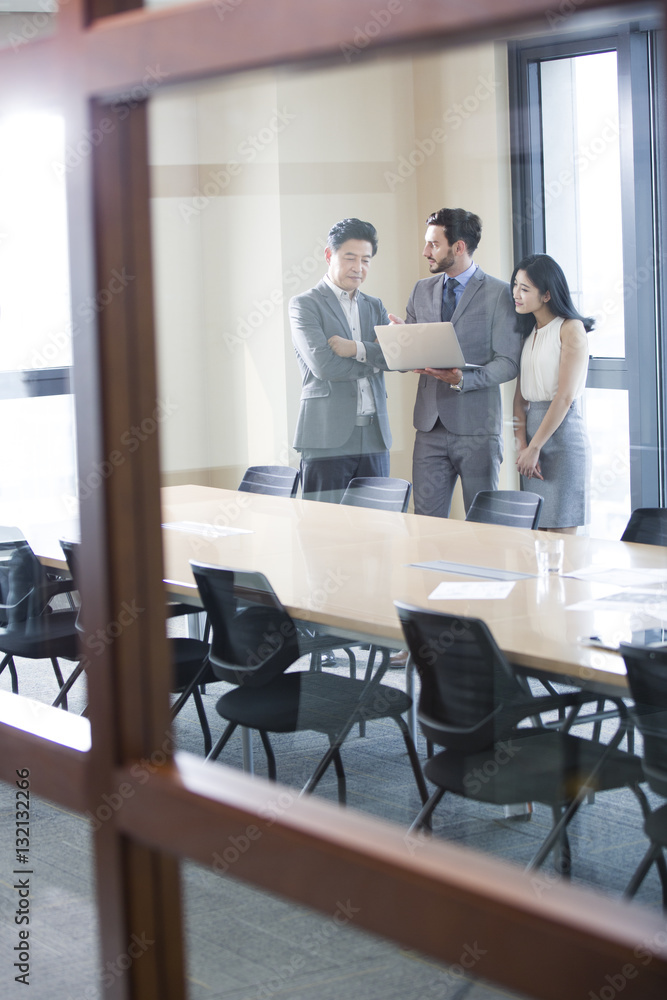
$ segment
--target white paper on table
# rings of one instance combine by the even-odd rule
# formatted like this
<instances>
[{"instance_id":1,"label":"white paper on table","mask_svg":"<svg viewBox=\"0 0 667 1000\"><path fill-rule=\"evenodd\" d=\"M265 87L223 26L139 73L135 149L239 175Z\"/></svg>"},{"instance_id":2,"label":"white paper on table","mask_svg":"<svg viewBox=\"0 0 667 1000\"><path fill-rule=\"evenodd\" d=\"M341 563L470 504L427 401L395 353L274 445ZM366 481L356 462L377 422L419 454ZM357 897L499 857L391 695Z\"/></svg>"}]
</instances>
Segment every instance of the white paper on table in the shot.
<instances>
[{"instance_id":1,"label":"white paper on table","mask_svg":"<svg viewBox=\"0 0 667 1000\"><path fill-rule=\"evenodd\" d=\"M250 529L236 528L228 526L220 526L198 522L186 521L180 521L178 522L170 522L161 524L163 528L201 535L208 538L222 537L244 533L253 533Z\"/></svg>"},{"instance_id":2,"label":"white paper on table","mask_svg":"<svg viewBox=\"0 0 667 1000\"><path fill-rule=\"evenodd\" d=\"M667 583L667 568L629 568L590 566L562 575L584 580L614 585L625 588L633 586L648 586L652 584Z\"/></svg>"},{"instance_id":3,"label":"white paper on table","mask_svg":"<svg viewBox=\"0 0 667 1000\"><path fill-rule=\"evenodd\" d=\"M619 590L600 598L584 600L567 607L566 610L579 611L602 611L639 613L660 619L667 619L667 593L663 591L643 590L645 591Z\"/></svg>"},{"instance_id":4,"label":"white paper on table","mask_svg":"<svg viewBox=\"0 0 667 1000\"><path fill-rule=\"evenodd\" d=\"M429 600L471 600L478 599L482 600L503 599L509 595L515 585L513 581L452 582L442 581L429 596Z\"/></svg>"}]
</instances>

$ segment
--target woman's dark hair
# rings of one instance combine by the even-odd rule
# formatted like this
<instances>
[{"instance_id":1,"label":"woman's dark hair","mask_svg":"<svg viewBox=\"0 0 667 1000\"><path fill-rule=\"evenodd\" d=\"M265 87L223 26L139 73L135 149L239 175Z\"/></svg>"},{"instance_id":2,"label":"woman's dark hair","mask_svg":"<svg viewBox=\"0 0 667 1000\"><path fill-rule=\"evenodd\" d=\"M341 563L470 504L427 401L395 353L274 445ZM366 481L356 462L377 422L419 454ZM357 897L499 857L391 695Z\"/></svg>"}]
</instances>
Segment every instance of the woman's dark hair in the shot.
<instances>
[{"instance_id":1,"label":"woman's dark hair","mask_svg":"<svg viewBox=\"0 0 667 1000\"><path fill-rule=\"evenodd\" d=\"M566 319L579 319L588 333L594 327L594 318L582 316L574 307L565 275L559 264L547 254L533 254L525 257L515 266L509 287L513 290L517 272L523 270L542 295L550 293L548 307L556 316ZM535 326L533 314L517 316L518 327L526 337Z\"/></svg>"}]
</instances>

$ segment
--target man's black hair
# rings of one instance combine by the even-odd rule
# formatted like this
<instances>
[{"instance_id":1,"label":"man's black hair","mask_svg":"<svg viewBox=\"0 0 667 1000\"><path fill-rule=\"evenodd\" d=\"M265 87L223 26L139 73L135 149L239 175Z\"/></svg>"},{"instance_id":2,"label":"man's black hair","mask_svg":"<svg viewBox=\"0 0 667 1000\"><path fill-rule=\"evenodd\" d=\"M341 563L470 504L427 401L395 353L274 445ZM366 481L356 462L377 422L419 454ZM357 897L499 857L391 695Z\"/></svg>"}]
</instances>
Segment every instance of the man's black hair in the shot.
<instances>
[{"instance_id":1,"label":"man's black hair","mask_svg":"<svg viewBox=\"0 0 667 1000\"><path fill-rule=\"evenodd\" d=\"M378 244L377 231L373 225L355 218L347 218L336 223L329 231L327 241L328 247L335 253L343 243L352 239L365 241L370 243L372 247L372 256L376 255Z\"/></svg>"},{"instance_id":2,"label":"man's black hair","mask_svg":"<svg viewBox=\"0 0 667 1000\"><path fill-rule=\"evenodd\" d=\"M481 241L482 223L480 217L475 214L459 208L455 209L444 208L428 216L427 225L433 225L443 227L446 238L450 246L460 240L465 243L468 253L472 255Z\"/></svg>"}]
</instances>

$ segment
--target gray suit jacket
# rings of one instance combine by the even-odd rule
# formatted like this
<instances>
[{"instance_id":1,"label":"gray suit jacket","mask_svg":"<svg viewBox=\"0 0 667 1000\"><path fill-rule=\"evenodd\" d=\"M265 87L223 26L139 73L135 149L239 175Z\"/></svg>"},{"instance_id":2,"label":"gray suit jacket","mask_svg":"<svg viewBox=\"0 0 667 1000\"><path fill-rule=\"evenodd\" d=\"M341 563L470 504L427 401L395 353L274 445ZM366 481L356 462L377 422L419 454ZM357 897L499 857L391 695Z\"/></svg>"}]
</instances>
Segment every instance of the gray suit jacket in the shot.
<instances>
[{"instance_id":1,"label":"gray suit jacket","mask_svg":"<svg viewBox=\"0 0 667 1000\"><path fill-rule=\"evenodd\" d=\"M517 377L523 340L517 328L515 310L508 284L486 274L478 266L467 284L452 317L453 323L467 363L481 365L480 369L465 372L463 392L458 392L431 376L420 375L414 413L414 426L421 431L431 431L439 415L444 426L453 433L464 435L500 434L502 430L502 410L499 384ZM406 311L406 323L440 321L444 275L440 274L419 281L413 290Z\"/></svg>"},{"instance_id":2,"label":"gray suit jacket","mask_svg":"<svg viewBox=\"0 0 667 1000\"><path fill-rule=\"evenodd\" d=\"M342 446L353 432L357 410L357 379L368 377L372 389L380 431L387 450L391 444L383 370L388 368L375 336L374 326L389 324L387 312L379 299L358 293L361 336L366 348L367 361L362 363L350 358L341 358L332 351L327 342L334 335L353 339L348 323L337 298L323 279L317 286L289 301L289 313L293 342L302 376L302 388L300 406L294 441L294 449L333 448Z\"/></svg>"}]
</instances>

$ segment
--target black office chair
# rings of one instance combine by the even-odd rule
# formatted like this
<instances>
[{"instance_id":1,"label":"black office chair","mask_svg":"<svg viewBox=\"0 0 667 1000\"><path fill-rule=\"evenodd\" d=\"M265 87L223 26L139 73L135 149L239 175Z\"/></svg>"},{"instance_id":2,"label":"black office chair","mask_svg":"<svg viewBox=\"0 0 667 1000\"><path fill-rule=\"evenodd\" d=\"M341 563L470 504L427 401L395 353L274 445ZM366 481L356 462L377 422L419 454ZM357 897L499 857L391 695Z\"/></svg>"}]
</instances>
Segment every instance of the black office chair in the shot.
<instances>
[{"instance_id":1,"label":"black office chair","mask_svg":"<svg viewBox=\"0 0 667 1000\"><path fill-rule=\"evenodd\" d=\"M403 479L388 477L357 477L350 481L340 502L345 505L367 507L384 510L400 512L407 512L412 488L411 483Z\"/></svg>"},{"instance_id":2,"label":"black office chair","mask_svg":"<svg viewBox=\"0 0 667 1000\"><path fill-rule=\"evenodd\" d=\"M203 734L205 754L209 753L213 745L210 730L199 688L206 683L215 683L217 679L208 661L209 647L208 642L180 637L168 638L168 644L172 661L172 674L171 693L180 695L171 707L171 719L175 718L191 695L193 699ZM73 580L78 580L79 544L62 538L60 542ZM90 657L84 656L76 671L68 678L67 691L83 670L91 665ZM77 618L77 630L83 634L83 628Z\"/></svg>"},{"instance_id":3,"label":"black office chair","mask_svg":"<svg viewBox=\"0 0 667 1000\"><path fill-rule=\"evenodd\" d=\"M300 474L299 470L291 466L252 466L247 469L238 487L238 491L257 493L292 498L296 496L299 484Z\"/></svg>"},{"instance_id":4,"label":"black office chair","mask_svg":"<svg viewBox=\"0 0 667 1000\"><path fill-rule=\"evenodd\" d=\"M331 674L306 671L285 672L303 655L298 630L264 575L208 565L191 561L192 570L212 627L211 663L216 677L236 685L219 699L216 710L229 723L207 759L215 760L239 725L258 731L267 756L269 778L276 779L276 762L268 734L313 731L328 736L329 747L302 791L312 793L331 762L336 770L339 802L346 802L346 781L340 750L352 726L359 720L393 719L401 731L422 801L426 801L426 790L414 745L402 715L411 707L411 699L403 691L381 684L382 668L368 682Z\"/></svg>"},{"instance_id":5,"label":"black office chair","mask_svg":"<svg viewBox=\"0 0 667 1000\"><path fill-rule=\"evenodd\" d=\"M67 708L67 689L59 663L60 659L75 661L79 659L79 652L76 627L76 609L55 610L51 603L58 594L70 595L74 588L72 580L52 575L43 567L18 528L3 528L0 543L0 652L4 653L0 668L0 674L6 668L10 670L13 693L20 693L15 657L33 660L50 659L59 689L58 696L53 704Z\"/></svg>"},{"instance_id":6,"label":"black office chair","mask_svg":"<svg viewBox=\"0 0 667 1000\"><path fill-rule=\"evenodd\" d=\"M667 508L638 508L633 511L621 537L621 541L661 546L667 546ZM634 736L630 729L628 736L628 747L632 750Z\"/></svg>"},{"instance_id":7,"label":"black office chair","mask_svg":"<svg viewBox=\"0 0 667 1000\"><path fill-rule=\"evenodd\" d=\"M252 466L247 469L239 486L239 491L292 498L296 496L300 479L300 471L289 466ZM311 669L319 670L330 661L332 666L336 663L332 650L332 641L321 643L319 630L314 627L299 624L303 648L307 646L311 656ZM335 648L343 648L348 658L351 677L356 677L356 659L350 647L352 643L340 638L336 643Z\"/></svg>"},{"instance_id":8,"label":"black office chair","mask_svg":"<svg viewBox=\"0 0 667 1000\"><path fill-rule=\"evenodd\" d=\"M631 516L621 537L621 541L639 543L660 546L667 546L667 508L638 508L632 512ZM628 736L628 748L633 749L634 733L629 729ZM600 731L598 722L595 736ZM601 713L601 719L607 716Z\"/></svg>"},{"instance_id":9,"label":"black office chair","mask_svg":"<svg viewBox=\"0 0 667 1000\"><path fill-rule=\"evenodd\" d=\"M533 529L538 527L543 501L542 497L534 493L526 491L498 490L496 491L480 491L474 497L465 519L467 521Z\"/></svg>"},{"instance_id":10,"label":"black office chair","mask_svg":"<svg viewBox=\"0 0 667 1000\"><path fill-rule=\"evenodd\" d=\"M667 800L667 646L656 648L634 646L630 644L621 644L620 649L626 665L629 686L634 700L634 706L631 710L634 723L642 734L644 743L643 768L645 779L653 791ZM652 812L647 801L644 813L644 831L649 839L650 846L628 885L625 894L628 898L634 896L647 874L652 864L656 865L662 885L663 906L667 911L667 865L663 852L667 847L667 802Z\"/></svg>"},{"instance_id":11,"label":"black office chair","mask_svg":"<svg viewBox=\"0 0 667 1000\"><path fill-rule=\"evenodd\" d=\"M667 508L640 508L633 511L626 527L621 537L621 541L632 542L654 545L667 546Z\"/></svg>"},{"instance_id":12,"label":"black office chair","mask_svg":"<svg viewBox=\"0 0 667 1000\"><path fill-rule=\"evenodd\" d=\"M573 735L571 728L586 716L578 716L582 706L598 697L582 691L535 697L521 686L510 664L481 620L434 612L395 602L408 646L422 681L417 717L428 741L445 748L427 761L423 773L437 787L413 823L413 831L429 826L433 811L447 791L478 801L500 805L537 801L552 807L553 827L528 866L536 869L554 848L557 870L569 875L571 858L566 828L591 788L600 791L627 786L634 790L643 777L640 758L617 749L624 734L626 711L621 699L613 698L620 716L616 732L608 744ZM541 716L565 708L570 710L567 720L547 725Z\"/></svg>"},{"instance_id":13,"label":"black office chair","mask_svg":"<svg viewBox=\"0 0 667 1000\"><path fill-rule=\"evenodd\" d=\"M344 505L355 506L406 513L408 508L413 485L405 479L389 477L357 477L350 481L340 502ZM372 644L369 648L368 666L367 671L372 671L375 658L378 653L386 658L386 662L390 662L390 650ZM360 735L364 736L364 726L360 723Z\"/></svg>"}]
</instances>

